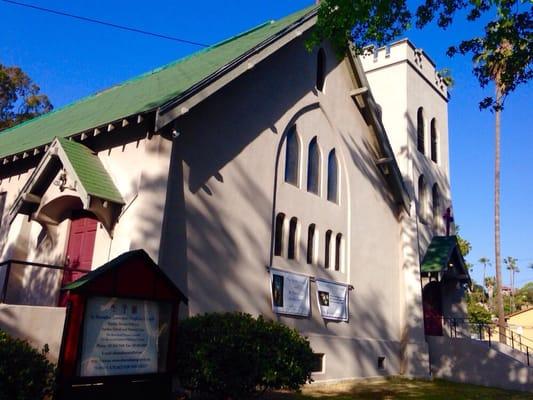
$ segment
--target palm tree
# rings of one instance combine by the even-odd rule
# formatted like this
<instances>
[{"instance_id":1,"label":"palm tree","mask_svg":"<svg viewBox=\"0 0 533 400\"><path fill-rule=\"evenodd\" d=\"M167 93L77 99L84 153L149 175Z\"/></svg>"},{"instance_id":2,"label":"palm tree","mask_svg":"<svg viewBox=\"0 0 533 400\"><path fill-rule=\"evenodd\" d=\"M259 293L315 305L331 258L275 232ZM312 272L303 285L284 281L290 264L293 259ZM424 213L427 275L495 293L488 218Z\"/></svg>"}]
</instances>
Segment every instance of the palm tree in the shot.
<instances>
[{"instance_id":1,"label":"palm tree","mask_svg":"<svg viewBox=\"0 0 533 400\"><path fill-rule=\"evenodd\" d=\"M505 319L503 303L502 290L501 258L500 227L500 178L501 124L501 113L504 101L504 97L507 93L503 77L506 71L507 61L512 51L512 46L506 39L502 39L499 46L493 51L485 47L483 51L476 58L476 63L484 63L489 71L491 78L495 85L495 103L493 107L495 115L495 165L494 173L495 177L494 184L494 213L495 257L496 287L496 294L498 317L498 323L500 334L500 342L505 342L504 330L505 328Z\"/></svg>"},{"instance_id":2,"label":"palm tree","mask_svg":"<svg viewBox=\"0 0 533 400\"><path fill-rule=\"evenodd\" d=\"M515 274L519 272L519 269L517 263L518 260L513 257L509 256L504 259L504 263L506 264L507 268L510 272L510 278L511 294L510 298L511 306L511 312L514 312L514 292Z\"/></svg>"},{"instance_id":3,"label":"palm tree","mask_svg":"<svg viewBox=\"0 0 533 400\"><path fill-rule=\"evenodd\" d=\"M479 263L483 265L483 282L485 285L486 277L486 269L487 265L491 265L490 259L486 257L482 256L478 261Z\"/></svg>"}]
</instances>

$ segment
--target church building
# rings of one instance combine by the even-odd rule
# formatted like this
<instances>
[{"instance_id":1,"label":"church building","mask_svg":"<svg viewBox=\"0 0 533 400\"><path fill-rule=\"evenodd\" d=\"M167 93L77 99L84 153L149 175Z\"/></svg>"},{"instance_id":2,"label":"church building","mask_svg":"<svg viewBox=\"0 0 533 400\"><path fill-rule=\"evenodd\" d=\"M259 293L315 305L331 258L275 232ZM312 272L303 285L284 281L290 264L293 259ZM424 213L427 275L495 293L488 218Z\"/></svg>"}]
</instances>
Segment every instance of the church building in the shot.
<instances>
[{"instance_id":1,"label":"church building","mask_svg":"<svg viewBox=\"0 0 533 400\"><path fill-rule=\"evenodd\" d=\"M447 87L429 56L406 39L359 57L351 50L339 59L328 42L309 52L305 46L317 18L314 6L278 20L265 23L197 53L0 133L0 328L39 347L47 342L53 361L60 357L69 298L63 288L100 266L133 250L142 249L187 297L189 303L180 305L179 318L210 312L240 311L282 322L308 337L317 359L314 381L393 375L430 376L427 335L443 335L443 318L466 316L463 295L470 280L453 233L449 164ZM126 280L143 279L132 272Z\"/></svg>"}]
</instances>

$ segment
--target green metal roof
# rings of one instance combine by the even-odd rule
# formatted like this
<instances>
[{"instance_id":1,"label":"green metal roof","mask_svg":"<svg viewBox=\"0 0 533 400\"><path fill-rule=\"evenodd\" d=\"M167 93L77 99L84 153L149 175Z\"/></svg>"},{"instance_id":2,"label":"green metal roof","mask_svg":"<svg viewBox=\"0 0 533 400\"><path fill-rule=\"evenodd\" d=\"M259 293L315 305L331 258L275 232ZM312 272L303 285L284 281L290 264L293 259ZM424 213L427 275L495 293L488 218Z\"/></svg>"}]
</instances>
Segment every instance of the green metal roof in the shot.
<instances>
[{"instance_id":1,"label":"green metal roof","mask_svg":"<svg viewBox=\"0 0 533 400\"><path fill-rule=\"evenodd\" d=\"M456 236L434 236L425 254L421 267L421 272L438 272L446 268L449 261L452 256L455 249L460 253L459 247Z\"/></svg>"},{"instance_id":2,"label":"green metal roof","mask_svg":"<svg viewBox=\"0 0 533 400\"><path fill-rule=\"evenodd\" d=\"M91 150L82 144L74 141L62 138L57 138L78 178L80 183L89 195L120 204L124 204L124 200L98 156Z\"/></svg>"},{"instance_id":3,"label":"green metal roof","mask_svg":"<svg viewBox=\"0 0 533 400\"><path fill-rule=\"evenodd\" d=\"M133 115L153 110L173 99L241 55L299 20L316 7L312 6L288 16L276 22L271 21L194 54L108 89L78 101L62 108L18 125L0 133L0 158L19 153L29 149L50 143L55 137L67 137Z\"/></svg>"}]
</instances>

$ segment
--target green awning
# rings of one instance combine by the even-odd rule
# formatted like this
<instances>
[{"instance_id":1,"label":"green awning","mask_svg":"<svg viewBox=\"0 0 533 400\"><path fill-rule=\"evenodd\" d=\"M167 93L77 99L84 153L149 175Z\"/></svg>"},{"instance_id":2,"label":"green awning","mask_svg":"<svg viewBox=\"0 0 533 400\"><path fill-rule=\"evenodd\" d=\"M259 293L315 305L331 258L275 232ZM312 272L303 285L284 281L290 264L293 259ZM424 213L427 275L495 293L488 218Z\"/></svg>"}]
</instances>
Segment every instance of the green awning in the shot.
<instances>
[{"instance_id":1,"label":"green awning","mask_svg":"<svg viewBox=\"0 0 533 400\"><path fill-rule=\"evenodd\" d=\"M459 244L456 236L434 236L426 252L421 265L421 273L442 272L448 271L451 263L454 268L459 266L462 270L462 273L467 276L467 279L470 280L467 267L460 251Z\"/></svg>"},{"instance_id":2,"label":"green awning","mask_svg":"<svg viewBox=\"0 0 533 400\"><path fill-rule=\"evenodd\" d=\"M119 204L125 204L121 195L97 154L82 144L77 142L62 138L57 139L80 183L86 191L88 195Z\"/></svg>"}]
</instances>

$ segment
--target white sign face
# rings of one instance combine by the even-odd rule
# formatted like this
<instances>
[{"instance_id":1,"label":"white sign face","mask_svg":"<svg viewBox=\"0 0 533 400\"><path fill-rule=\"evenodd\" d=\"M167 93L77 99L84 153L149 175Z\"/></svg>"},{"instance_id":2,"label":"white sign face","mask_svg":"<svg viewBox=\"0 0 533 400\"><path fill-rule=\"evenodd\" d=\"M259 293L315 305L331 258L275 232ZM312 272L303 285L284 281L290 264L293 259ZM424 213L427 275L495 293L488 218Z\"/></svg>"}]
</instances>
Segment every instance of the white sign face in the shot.
<instances>
[{"instance_id":1,"label":"white sign face","mask_svg":"<svg viewBox=\"0 0 533 400\"><path fill-rule=\"evenodd\" d=\"M348 321L349 312L348 311L348 286L346 285L333 282L316 279L317 295L318 304L322 317L325 319L341 321Z\"/></svg>"},{"instance_id":2,"label":"white sign face","mask_svg":"<svg viewBox=\"0 0 533 400\"><path fill-rule=\"evenodd\" d=\"M81 361L81 376L102 376L156 373L158 369L158 348L159 308L156 302L129 299L102 297L88 298L85 315Z\"/></svg>"},{"instance_id":3,"label":"white sign face","mask_svg":"<svg viewBox=\"0 0 533 400\"><path fill-rule=\"evenodd\" d=\"M271 280L272 310L276 313L303 316L310 316L310 310L309 277L278 270L271 268L270 274Z\"/></svg>"}]
</instances>

